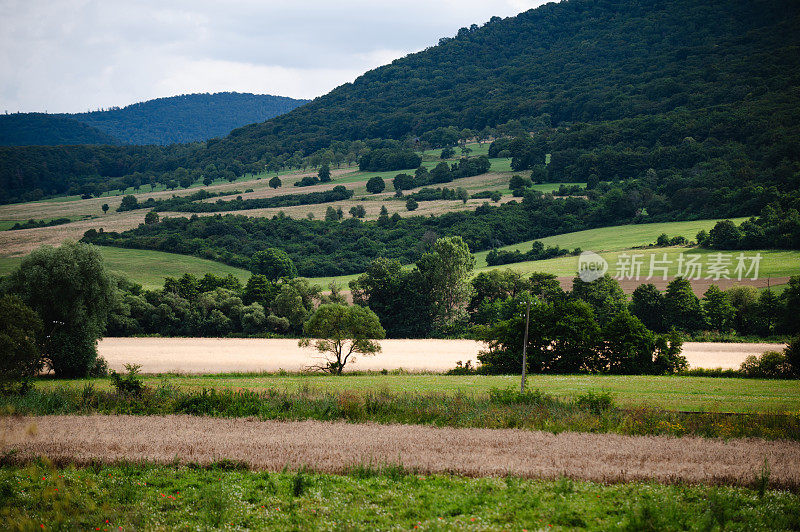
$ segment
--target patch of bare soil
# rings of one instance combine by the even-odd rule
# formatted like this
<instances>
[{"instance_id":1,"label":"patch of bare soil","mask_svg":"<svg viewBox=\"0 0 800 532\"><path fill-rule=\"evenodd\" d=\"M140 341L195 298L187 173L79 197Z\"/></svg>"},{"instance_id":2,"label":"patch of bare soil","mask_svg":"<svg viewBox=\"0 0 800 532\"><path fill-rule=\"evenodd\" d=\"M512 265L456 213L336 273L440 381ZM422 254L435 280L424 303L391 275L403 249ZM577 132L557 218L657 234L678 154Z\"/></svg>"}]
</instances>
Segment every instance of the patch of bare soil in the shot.
<instances>
[{"instance_id":1,"label":"patch of bare soil","mask_svg":"<svg viewBox=\"0 0 800 532\"><path fill-rule=\"evenodd\" d=\"M751 485L766 461L770 465L770 486L796 489L800 484L800 442L751 439L723 440L688 437L644 437L583 433L551 433L513 429L467 429L309 421L289 422L174 416L79 416L1 417L0 422L4 436L0 443L4 454L14 448L14 458L21 461L43 455L58 463L87 464L98 461L194 462L204 464L225 458L242 461L253 469L274 471L307 467L320 472L339 473L358 465L399 465L425 474L448 473L469 476L515 476L551 479L563 477L601 482L654 481L666 483L693 483Z\"/></svg>"}]
</instances>

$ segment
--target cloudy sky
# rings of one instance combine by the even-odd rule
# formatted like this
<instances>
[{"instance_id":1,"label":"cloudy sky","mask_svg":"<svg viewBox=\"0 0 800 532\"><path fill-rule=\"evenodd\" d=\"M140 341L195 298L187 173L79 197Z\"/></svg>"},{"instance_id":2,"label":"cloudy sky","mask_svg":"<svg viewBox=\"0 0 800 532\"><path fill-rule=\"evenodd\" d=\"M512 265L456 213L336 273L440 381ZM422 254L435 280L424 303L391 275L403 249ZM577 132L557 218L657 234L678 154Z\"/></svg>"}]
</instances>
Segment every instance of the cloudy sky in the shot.
<instances>
[{"instance_id":1,"label":"cloudy sky","mask_svg":"<svg viewBox=\"0 0 800 532\"><path fill-rule=\"evenodd\" d=\"M545 3L541 0L393 0L389 2L360 0L128 0L0 0L0 112L79 112L183 93L232 91L314 98L374 67L435 44L441 36L453 36L460 27L483 23L494 15L506 17Z\"/></svg>"}]
</instances>

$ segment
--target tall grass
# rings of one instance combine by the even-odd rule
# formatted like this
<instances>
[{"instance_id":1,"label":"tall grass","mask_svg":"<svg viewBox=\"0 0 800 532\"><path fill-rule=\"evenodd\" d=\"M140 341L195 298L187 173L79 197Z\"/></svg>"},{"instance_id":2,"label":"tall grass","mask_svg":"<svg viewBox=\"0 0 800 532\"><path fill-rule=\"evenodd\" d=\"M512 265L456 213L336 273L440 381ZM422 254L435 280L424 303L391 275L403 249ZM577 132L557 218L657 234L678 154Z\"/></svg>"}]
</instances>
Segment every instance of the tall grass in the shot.
<instances>
[{"instance_id":1,"label":"tall grass","mask_svg":"<svg viewBox=\"0 0 800 532\"><path fill-rule=\"evenodd\" d=\"M0 398L0 412L29 415L86 414L92 413L146 415L183 414L218 417L252 417L263 420L343 420L354 422L396 423L456 427L519 428L557 433L565 431L611 433L631 435L688 435L717 438L754 437L800 441L800 414L743 414L737 415L702 412L675 412L649 408L623 409L616 407L610 395L589 393L571 398L559 398L536 390L521 394L513 390L495 389L488 394L448 393L402 393L385 390L365 391L323 391L306 385L293 392L271 388L265 391L203 389L199 391L183 391L163 381L159 386L145 389L138 395L116 393L87 386L82 389L69 386L57 386L45 390L33 389L23 395Z\"/></svg>"},{"instance_id":2,"label":"tall grass","mask_svg":"<svg viewBox=\"0 0 800 532\"><path fill-rule=\"evenodd\" d=\"M296 474L237 471L212 471L183 467L144 465L121 465L77 469L73 467L55 468L45 463L20 468L0 467L0 512L5 530L204 530L227 529L277 530L543 530L585 528L597 530L790 530L800 528L800 497L783 491L766 491L763 497L746 488L695 486L667 486L654 483L631 483L612 485L569 480L539 481L513 477L473 479L450 476L397 476L393 473L345 476L303 473L304 490L295 496Z\"/></svg>"}]
</instances>

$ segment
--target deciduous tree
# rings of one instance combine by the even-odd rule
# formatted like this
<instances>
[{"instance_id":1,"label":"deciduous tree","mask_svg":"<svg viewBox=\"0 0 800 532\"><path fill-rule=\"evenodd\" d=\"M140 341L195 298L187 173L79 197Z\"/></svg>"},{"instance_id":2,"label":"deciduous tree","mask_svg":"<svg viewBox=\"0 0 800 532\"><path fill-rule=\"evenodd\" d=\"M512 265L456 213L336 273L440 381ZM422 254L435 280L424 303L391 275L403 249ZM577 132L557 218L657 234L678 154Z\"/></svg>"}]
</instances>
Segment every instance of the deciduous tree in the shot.
<instances>
[{"instance_id":1,"label":"deciduous tree","mask_svg":"<svg viewBox=\"0 0 800 532\"><path fill-rule=\"evenodd\" d=\"M319 307L304 325L304 333L312 338L302 338L298 344L302 347L312 346L324 357L324 363L316 368L340 376L345 366L356 355L371 356L381 351L381 346L376 340L385 338L385 332L374 312L367 308L359 306L347 306L339 304L324 304Z\"/></svg>"}]
</instances>

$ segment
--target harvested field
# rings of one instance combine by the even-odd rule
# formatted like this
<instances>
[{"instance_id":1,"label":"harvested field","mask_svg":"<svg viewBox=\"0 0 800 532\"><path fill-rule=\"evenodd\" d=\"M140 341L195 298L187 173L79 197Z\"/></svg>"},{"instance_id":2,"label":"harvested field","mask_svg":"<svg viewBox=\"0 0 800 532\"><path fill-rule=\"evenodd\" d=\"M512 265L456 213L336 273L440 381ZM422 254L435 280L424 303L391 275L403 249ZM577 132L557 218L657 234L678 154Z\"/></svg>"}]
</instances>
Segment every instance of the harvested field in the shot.
<instances>
[{"instance_id":1,"label":"harvested field","mask_svg":"<svg viewBox=\"0 0 800 532\"><path fill-rule=\"evenodd\" d=\"M298 348L296 339L161 338L103 338L99 344L99 353L108 361L111 368L121 370L126 362L141 364L143 372L150 373L180 372L185 373L205 373L299 371L315 363L315 350ZM348 365L348 370L362 370L403 369L411 371L441 372L452 369L458 361L477 360L477 354L485 345L471 340L429 340L385 340L381 342L383 351L375 357L359 357ZM783 344L747 343L702 343L686 342L683 349L691 367L710 368L737 368L747 356L784 348Z\"/></svg>"},{"instance_id":2,"label":"harvested field","mask_svg":"<svg viewBox=\"0 0 800 532\"><path fill-rule=\"evenodd\" d=\"M148 461L160 463L191 462L206 464L224 458L243 461L253 469L277 471L287 466L293 468L309 467L320 472L341 473L358 464L395 464L424 473L450 473L468 476L515 476L550 479L563 477L604 482L651 480L666 483L752 484L766 461L770 466L772 487L800 488L800 443L751 439L722 441L702 438L643 437L581 433L551 433L510 429L460 429L402 425L358 424L314 421L286 422L204 418L185 416L44 416L40 417L3 417L0 423L3 428L2 452L15 448L17 460L47 455L52 461L86 464L96 461ZM346 441L347 445L332 444Z\"/></svg>"}]
</instances>

